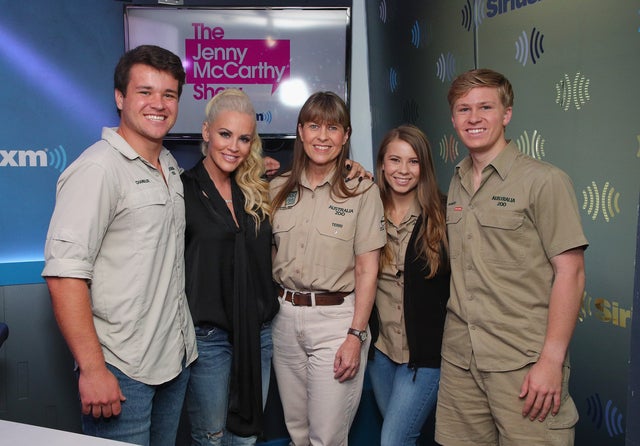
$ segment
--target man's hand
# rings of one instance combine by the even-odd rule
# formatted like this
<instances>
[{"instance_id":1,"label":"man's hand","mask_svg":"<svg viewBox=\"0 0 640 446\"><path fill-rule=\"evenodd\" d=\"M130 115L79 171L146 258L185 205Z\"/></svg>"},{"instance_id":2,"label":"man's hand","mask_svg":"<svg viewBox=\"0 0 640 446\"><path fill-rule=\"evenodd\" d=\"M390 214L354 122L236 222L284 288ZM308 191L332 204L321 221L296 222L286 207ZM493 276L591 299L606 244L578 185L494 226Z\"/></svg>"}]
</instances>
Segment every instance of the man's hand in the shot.
<instances>
[{"instance_id":1,"label":"man's hand","mask_svg":"<svg viewBox=\"0 0 640 446\"><path fill-rule=\"evenodd\" d=\"M341 382L346 381L355 377L359 369L360 361L361 347L362 345L359 339L351 335L347 335L347 337L337 352L334 361L334 378Z\"/></svg>"},{"instance_id":2,"label":"man's hand","mask_svg":"<svg viewBox=\"0 0 640 446\"><path fill-rule=\"evenodd\" d=\"M528 417L532 421L537 419L541 422L545 420L550 411L553 417L559 412L561 403L562 379L562 363L556 364L545 362L541 359L531 367L523 382L519 398L526 398L524 404L522 413L523 417Z\"/></svg>"},{"instance_id":3,"label":"man's hand","mask_svg":"<svg viewBox=\"0 0 640 446\"><path fill-rule=\"evenodd\" d=\"M271 157L265 155L264 159L265 169L265 173L268 178L274 177L280 168L280 163L275 159Z\"/></svg>"},{"instance_id":4,"label":"man's hand","mask_svg":"<svg viewBox=\"0 0 640 446\"><path fill-rule=\"evenodd\" d=\"M87 372L81 371L79 377L79 389L82 407L82 413L86 415L90 414L96 418L102 417L109 418L112 416L118 416L121 412L121 402L125 401L126 397L122 393L118 381L112 373L105 367L95 371Z\"/></svg>"}]
</instances>

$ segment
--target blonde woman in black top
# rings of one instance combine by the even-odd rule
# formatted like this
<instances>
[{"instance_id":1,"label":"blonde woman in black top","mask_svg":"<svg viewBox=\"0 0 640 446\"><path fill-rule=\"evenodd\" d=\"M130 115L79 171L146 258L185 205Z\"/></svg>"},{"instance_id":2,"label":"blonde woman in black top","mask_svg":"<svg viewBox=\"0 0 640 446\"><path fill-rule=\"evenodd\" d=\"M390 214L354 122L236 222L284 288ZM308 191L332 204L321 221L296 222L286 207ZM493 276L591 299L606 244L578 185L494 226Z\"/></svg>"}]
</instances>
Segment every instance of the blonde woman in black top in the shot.
<instances>
[{"instance_id":1,"label":"blonde woman in black top","mask_svg":"<svg viewBox=\"0 0 640 446\"><path fill-rule=\"evenodd\" d=\"M223 436L233 436L233 444L255 445L257 434L262 432L262 412L268 389L272 348L270 322L280 306L271 276L271 226L269 220L271 209L268 193L268 183L263 179L264 169L260 139L256 130L255 111L247 95L238 89L227 89L212 98L206 108L206 118L202 128L204 158L183 176L186 217L185 249L186 267L186 293L195 327L199 356L192 367L185 405L189 416L193 445L223 444Z\"/></svg>"}]
</instances>

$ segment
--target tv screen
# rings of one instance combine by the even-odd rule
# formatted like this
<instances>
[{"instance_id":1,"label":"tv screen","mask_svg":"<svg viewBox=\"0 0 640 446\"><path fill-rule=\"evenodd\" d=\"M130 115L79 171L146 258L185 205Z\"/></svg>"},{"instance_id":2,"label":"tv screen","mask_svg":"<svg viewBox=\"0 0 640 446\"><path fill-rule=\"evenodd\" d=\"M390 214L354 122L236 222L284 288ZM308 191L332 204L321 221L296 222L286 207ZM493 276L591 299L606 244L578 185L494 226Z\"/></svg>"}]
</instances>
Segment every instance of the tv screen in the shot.
<instances>
[{"instance_id":1,"label":"tv screen","mask_svg":"<svg viewBox=\"0 0 640 446\"><path fill-rule=\"evenodd\" d=\"M316 91L331 90L348 102L348 42L350 26L350 8L235 8L144 6L126 5L125 10L125 46L127 50L143 44L153 44L166 48L181 57L186 73L186 82L181 96L179 117L168 138L200 138L205 106L209 99L224 88L240 88L249 95L255 107L259 133L264 137L295 137L297 116L300 108L309 95Z\"/></svg>"}]
</instances>

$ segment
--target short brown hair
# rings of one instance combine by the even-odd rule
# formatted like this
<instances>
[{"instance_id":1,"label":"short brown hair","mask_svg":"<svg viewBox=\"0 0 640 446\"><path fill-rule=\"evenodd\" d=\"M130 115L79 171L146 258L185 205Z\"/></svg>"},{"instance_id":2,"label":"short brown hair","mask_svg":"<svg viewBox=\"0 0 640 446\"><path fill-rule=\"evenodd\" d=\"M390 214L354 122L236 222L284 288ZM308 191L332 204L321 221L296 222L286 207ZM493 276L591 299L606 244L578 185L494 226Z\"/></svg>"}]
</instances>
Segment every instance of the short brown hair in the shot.
<instances>
[{"instance_id":1,"label":"short brown hair","mask_svg":"<svg viewBox=\"0 0 640 446\"><path fill-rule=\"evenodd\" d=\"M152 45L141 45L125 53L120 59L116 67L114 74L114 88L126 96L129 81L131 68L137 64L148 65L157 70L169 73L172 77L178 81L178 96L181 95L186 75L181 61L179 57L170 51L158 46Z\"/></svg>"},{"instance_id":2,"label":"short brown hair","mask_svg":"<svg viewBox=\"0 0 640 446\"><path fill-rule=\"evenodd\" d=\"M496 88L503 106L507 108L513 107L514 95L510 81L503 75L490 69L474 69L461 74L454 79L450 87L447 98L452 111L455 102L461 97L467 94L471 89L479 87L489 87Z\"/></svg>"}]
</instances>

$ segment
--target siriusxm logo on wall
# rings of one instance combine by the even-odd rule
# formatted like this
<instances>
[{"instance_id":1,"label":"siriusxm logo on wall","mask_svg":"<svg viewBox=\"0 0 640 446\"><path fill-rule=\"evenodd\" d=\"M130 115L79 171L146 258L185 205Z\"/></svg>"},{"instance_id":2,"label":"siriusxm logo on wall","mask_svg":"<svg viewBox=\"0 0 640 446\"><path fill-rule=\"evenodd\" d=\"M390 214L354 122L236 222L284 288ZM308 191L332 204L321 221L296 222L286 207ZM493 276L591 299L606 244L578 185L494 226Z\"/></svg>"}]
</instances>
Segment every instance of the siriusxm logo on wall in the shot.
<instances>
[{"instance_id":1,"label":"siriusxm logo on wall","mask_svg":"<svg viewBox=\"0 0 640 446\"><path fill-rule=\"evenodd\" d=\"M37 150L31 149L0 149L0 168L51 168L61 172L67 167L67 156L66 151L62 145L59 145L51 150L47 148Z\"/></svg>"},{"instance_id":2,"label":"siriusxm logo on wall","mask_svg":"<svg viewBox=\"0 0 640 446\"><path fill-rule=\"evenodd\" d=\"M541 2L543 0L493 0L479 1L467 0L461 10L462 19L461 24L466 31L471 31L475 27L479 27L485 18L493 18L519 9L532 4ZM544 34L534 26L530 32L523 30L516 40L515 45L516 50L515 59L524 66L530 61L535 65L544 52L544 48L543 44ZM440 75L441 69L439 65L439 77L443 80Z\"/></svg>"},{"instance_id":3,"label":"siriusxm logo on wall","mask_svg":"<svg viewBox=\"0 0 640 446\"><path fill-rule=\"evenodd\" d=\"M59 144L49 146L45 144L33 147L0 145L0 188L3 192L0 196L0 208L6 218L0 220L0 266L6 264L41 261L43 252L44 240L55 198L55 185L58 177L77 155ZM22 283L15 273L9 277L4 277L0 271L0 283ZM39 272L28 273L29 283L33 283Z\"/></svg>"},{"instance_id":4,"label":"siriusxm logo on wall","mask_svg":"<svg viewBox=\"0 0 640 446\"><path fill-rule=\"evenodd\" d=\"M472 30L472 25L479 26L485 17L491 18L511 12L536 3L539 3L543 0L491 0L481 1L467 0L461 11L463 27L468 31Z\"/></svg>"},{"instance_id":5,"label":"siriusxm logo on wall","mask_svg":"<svg viewBox=\"0 0 640 446\"><path fill-rule=\"evenodd\" d=\"M543 0L487 0L486 4L487 12L487 17L491 18L501 14L505 14L529 5L541 2Z\"/></svg>"},{"instance_id":6,"label":"siriusxm logo on wall","mask_svg":"<svg viewBox=\"0 0 640 446\"><path fill-rule=\"evenodd\" d=\"M269 110L268 110L264 112L257 112L256 115L256 121L260 123L264 123L269 124L272 122L273 116L271 111Z\"/></svg>"}]
</instances>

